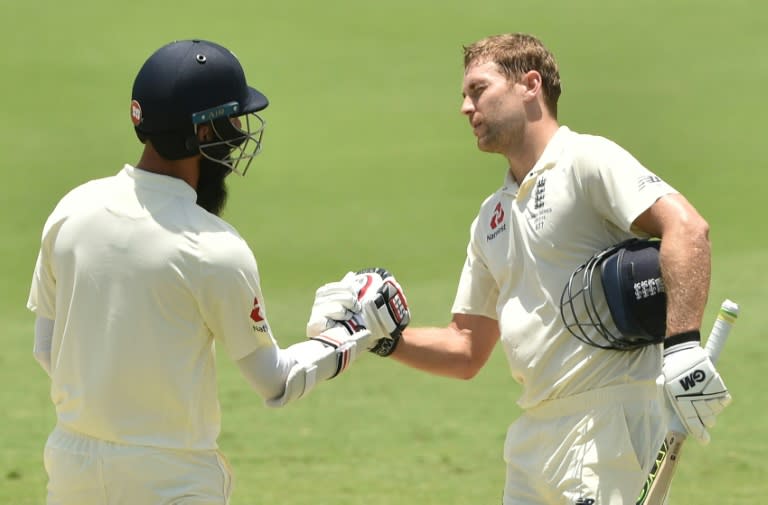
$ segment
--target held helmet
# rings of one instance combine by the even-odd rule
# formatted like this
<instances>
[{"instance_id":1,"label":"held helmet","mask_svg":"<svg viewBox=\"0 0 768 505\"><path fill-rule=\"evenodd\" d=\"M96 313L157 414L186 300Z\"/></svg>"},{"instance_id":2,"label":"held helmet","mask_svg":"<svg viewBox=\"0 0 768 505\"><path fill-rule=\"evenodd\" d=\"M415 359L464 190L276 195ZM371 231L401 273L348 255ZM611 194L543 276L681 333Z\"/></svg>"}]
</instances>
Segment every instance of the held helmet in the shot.
<instances>
[{"instance_id":1,"label":"held helmet","mask_svg":"<svg viewBox=\"0 0 768 505\"><path fill-rule=\"evenodd\" d=\"M570 277L562 293L560 304L562 321L569 332L584 343L606 349L629 350L662 342L666 331L666 296L659 263L660 240L630 239L598 252L577 268ZM605 304L610 314L610 321L603 318ZM599 275L599 282L594 281Z\"/></svg>"},{"instance_id":2,"label":"held helmet","mask_svg":"<svg viewBox=\"0 0 768 505\"><path fill-rule=\"evenodd\" d=\"M260 153L265 121L256 113L268 107L268 100L261 92L247 85L243 69L236 56L229 50L215 43L202 40L184 40L170 43L160 48L147 59L136 76L132 89L131 118L138 138L143 142L150 140L160 155L169 160L176 160L200 154L244 176L253 157ZM212 130L213 140L198 141L198 129L204 125Z\"/></svg>"}]
</instances>

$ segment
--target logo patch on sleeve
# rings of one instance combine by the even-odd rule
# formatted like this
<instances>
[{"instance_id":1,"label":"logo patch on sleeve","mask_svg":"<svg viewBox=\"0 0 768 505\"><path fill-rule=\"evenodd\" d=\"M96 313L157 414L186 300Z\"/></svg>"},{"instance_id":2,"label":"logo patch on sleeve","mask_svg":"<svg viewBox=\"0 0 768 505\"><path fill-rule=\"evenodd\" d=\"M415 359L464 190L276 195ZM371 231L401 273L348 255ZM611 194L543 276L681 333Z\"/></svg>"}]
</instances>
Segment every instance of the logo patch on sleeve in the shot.
<instances>
[{"instance_id":1,"label":"logo patch on sleeve","mask_svg":"<svg viewBox=\"0 0 768 505\"><path fill-rule=\"evenodd\" d=\"M250 317L254 322L259 323L263 322L264 318L262 314L262 309L259 301L256 296L254 299L254 305L250 315Z\"/></svg>"},{"instance_id":2,"label":"logo patch on sleeve","mask_svg":"<svg viewBox=\"0 0 768 505\"><path fill-rule=\"evenodd\" d=\"M648 174L650 175L645 175L638 178L638 189L642 191L646 186L652 184L662 182L661 178L653 174Z\"/></svg>"},{"instance_id":3,"label":"logo patch on sleeve","mask_svg":"<svg viewBox=\"0 0 768 505\"><path fill-rule=\"evenodd\" d=\"M252 331L260 333L269 333L269 328L264 315L264 310L258 298L254 297L253 307L250 314L250 317L253 322L251 325Z\"/></svg>"}]
</instances>

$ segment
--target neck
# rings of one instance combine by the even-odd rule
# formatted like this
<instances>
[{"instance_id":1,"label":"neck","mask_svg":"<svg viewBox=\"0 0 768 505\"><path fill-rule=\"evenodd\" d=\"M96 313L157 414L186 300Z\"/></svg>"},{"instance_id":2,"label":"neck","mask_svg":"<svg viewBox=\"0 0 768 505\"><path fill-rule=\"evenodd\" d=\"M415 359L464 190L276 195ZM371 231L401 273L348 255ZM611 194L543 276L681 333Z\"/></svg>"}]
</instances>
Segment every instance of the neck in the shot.
<instances>
[{"instance_id":1,"label":"neck","mask_svg":"<svg viewBox=\"0 0 768 505\"><path fill-rule=\"evenodd\" d=\"M197 189L199 178L199 168L198 157L191 157L178 160L168 160L164 158L152 147L151 143L147 142L141 157L136 166L138 168L147 171L180 179L184 181L194 189Z\"/></svg>"},{"instance_id":2,"label":"neck","mask_svg":"<svg viewBox=\"0 0 768 505\"><path fill-rule=\"evenodd\" d=\"M547 118L539 121L528 123L526 127L526 131L520 143L512 147L505 155L508 161L510 173L518 184L522 181L527 174L531 171L543 153L546 147L559 128L557 121L551 118Z\"/></svg>"}]
</instances>

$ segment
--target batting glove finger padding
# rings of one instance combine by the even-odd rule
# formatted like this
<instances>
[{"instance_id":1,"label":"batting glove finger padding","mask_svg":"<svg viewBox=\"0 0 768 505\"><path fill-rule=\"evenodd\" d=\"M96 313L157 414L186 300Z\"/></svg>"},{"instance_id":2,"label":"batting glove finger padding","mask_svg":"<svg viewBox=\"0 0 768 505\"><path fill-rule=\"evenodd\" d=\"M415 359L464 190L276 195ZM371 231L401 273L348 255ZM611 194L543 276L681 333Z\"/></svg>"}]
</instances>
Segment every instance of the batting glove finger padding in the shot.
<instances>
[{"instance_id":1,"label":"batting glove finger padding","mask_svg":"<svg viewBox=\"0 0 768 505\"><path fill-rule=\"evenodd\" d=\"M351 333L367 328L374 339L367 349L381 356L388 356L393 352L404 329L410 321L410 313L407 302L401 286L387 269L379 267L364 268L355 273L350 272L340 281L327 284L318 289L307 327L307 337L313 338L327 330L342 325Z\"/></svg>"},{"instance_id":2,"label":"batting glove finger padding","mask_svg":"<svg viewBox=\"0 0 768 505\"><path fill-rule=\"evenodd\" d=\"M684 340L665 349L663 369L666 383L666 393L672 407L689 434L703 444L709 443L709 435L706 429L715 426L717 415L731 403L731 397L725 384L706 351L700 346L697 340Z\"/></svg>"},{"instance_id":3,"label":"batting glove finger padding","mask_svg":"<svg viewBox=\"0 0 768 505\"><path fill-rule=\"evenodd\" d=\"M358 297L363 305L362 323L371 330L372 334L379 337L369 350L378 355L384 357L391 355L399 343L402 332L410 321L410 312L402 288L387 269L380 267L372 267L357 271L361 278L369 280L362 282L366 288L360 290Z\"/></svg>"},{"instance_id":4,"label":"batting glove finger padding","mask_svg":"<svg viewBox=\"0 0 768 505\"><path fill-rule=\"evenodd\" d=\"M342 280L326 284L317 289L310 315L306 328L306 334L308 338L314 337L326 330L335 326L336 322L350 319L354 314L360 312L361 306L358 296L359 287L356 273L348 272Z\"/></svg>"}]
</instances>

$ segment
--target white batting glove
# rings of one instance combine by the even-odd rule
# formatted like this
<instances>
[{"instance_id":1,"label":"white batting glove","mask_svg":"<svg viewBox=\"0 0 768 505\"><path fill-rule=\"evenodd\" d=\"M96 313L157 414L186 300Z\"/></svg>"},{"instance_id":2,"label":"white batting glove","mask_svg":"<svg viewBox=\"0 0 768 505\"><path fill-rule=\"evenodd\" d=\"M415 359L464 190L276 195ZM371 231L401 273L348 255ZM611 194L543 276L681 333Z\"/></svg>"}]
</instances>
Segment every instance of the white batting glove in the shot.
<instances>
[{"instance_id":1,"label":"white batting glove","mask_svg":"<svg viewBox=\"0 0 768 505\"><path fill-rule=\"evenodd\" d=\"M697 439L702 444L707 444L710 439L707 429L715 425L717 415L732 402L728 390L706 351L699 345L698 332L690 332L676 337L668 337L665 343L663 370L666 382L665 388L669 400L678 417L690 435Z\"/></svg>"},{"instance_id":2,"label":"white batting glove","mask_svg":"<svg viewBox=\"0 0 768 505\"><path fill-rule=\"evenodd\" d=\"M392 339L399 338L410 321L410 312L401 285L391 276L383 279L382 285L371 295L362 298L362 313L364 323L374 337L382 339Z\"/></svg>"},{"instance_id":3,"label":"white batting glove","mask_svg":"<svg viewBox=\"0 0 768 505\"><path fill-rule=\"evenodd\" d=\"M316 337L326 330L336 326L337 322L349 320L356 313L361 312L362 306L358 298L358 281L356 274L352 272L348 272L341 281L328 283L317 289L309 320L306 327L306 334L308 338Z\"/></svg>"},{"instance_id":4,"label":"white batting glove","mask_svg":"<svg viewBox=\"0 0 768 505\"><path fill-rule=\"evenodd\" d=\"M369 350L381 356L387 356L393 352L402 333L410 321L410 312L402 288L392 275L384 268L367 268L354 273L348 273L340 282L330 283L318 289L315 303L307 327L307 336L311 339L327 329L343 324L351 334L366 327L374 338Z\"/></svg>"}]
</instances>

